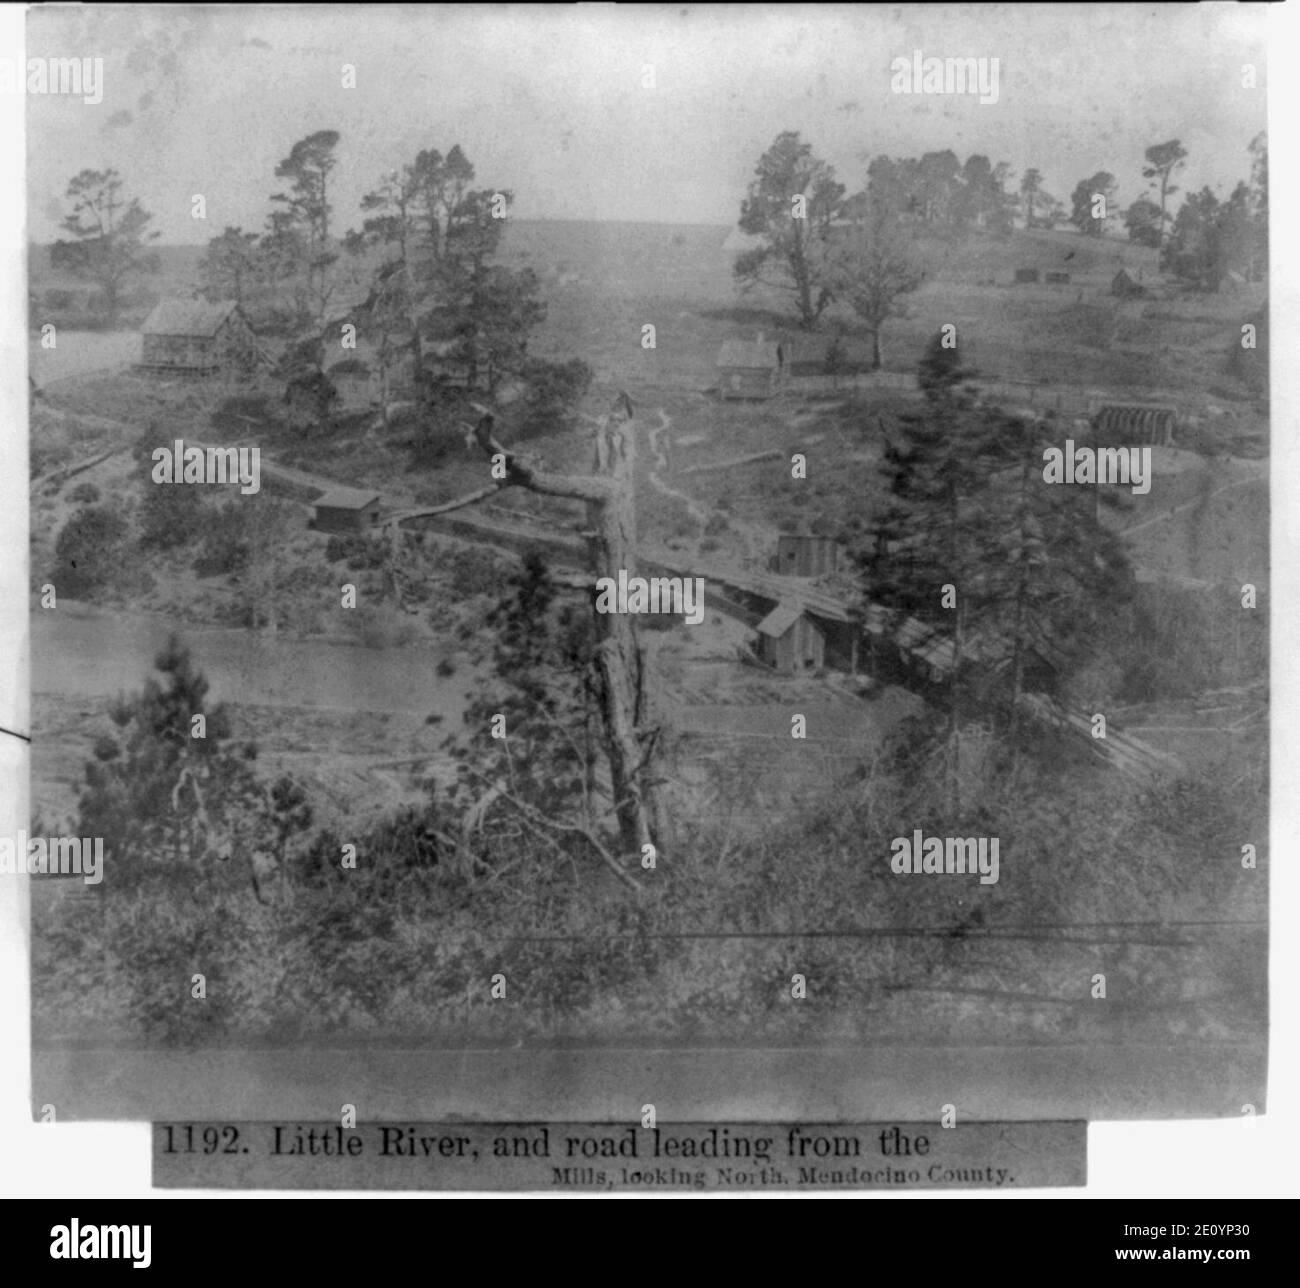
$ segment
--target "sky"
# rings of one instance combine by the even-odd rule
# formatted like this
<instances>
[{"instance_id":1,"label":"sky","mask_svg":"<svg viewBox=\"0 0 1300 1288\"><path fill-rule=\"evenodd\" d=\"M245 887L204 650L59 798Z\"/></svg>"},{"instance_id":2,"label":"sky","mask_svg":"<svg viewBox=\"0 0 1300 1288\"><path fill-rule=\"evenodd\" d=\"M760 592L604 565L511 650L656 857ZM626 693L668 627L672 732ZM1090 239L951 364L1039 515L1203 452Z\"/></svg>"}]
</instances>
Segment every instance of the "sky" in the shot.
<instances>
[{"instance_id":1,"label":"sky","mask_svg":"<svg viewBox=\"0 0 1300 1288\"><path fill-rule=\"evenodd\" d=\"M477 168L477 185L515 192L514 217L733 225L757 159L780 131L797 130L855 191L873 154L912 155L946 148L1010 163L1014 179L1034 165L1047 190L1067 202L1076 182L1104 168L1117 176L1121 207L1143 194L1142 154L1151 144L1179 137L1189 155L1181 186L1228 191L1249 173L1248 143L1265 125L1264 5L1196 5L641 6L203 7L112 6L30 10L26 57L102 57L104 97L97 105L54 95L27 95L28 237L45 242L57 236L68 181L79 169L114 167L151 213L164 243L202 244L228 225L261 230L279 183L272 172L296 140L323 128L341 133L334 183L336 231L360 225L359 197L419 150L460 144ZM920 49L924 56L999 59L999 98L891 93L891 61ZM206 220L191 218L193 195L206 198ZM1242 86L1245 63L1257 70L1256 88ZM355 66L355 88L343 87L343 64Z\"/></svg>"}]
</instances>

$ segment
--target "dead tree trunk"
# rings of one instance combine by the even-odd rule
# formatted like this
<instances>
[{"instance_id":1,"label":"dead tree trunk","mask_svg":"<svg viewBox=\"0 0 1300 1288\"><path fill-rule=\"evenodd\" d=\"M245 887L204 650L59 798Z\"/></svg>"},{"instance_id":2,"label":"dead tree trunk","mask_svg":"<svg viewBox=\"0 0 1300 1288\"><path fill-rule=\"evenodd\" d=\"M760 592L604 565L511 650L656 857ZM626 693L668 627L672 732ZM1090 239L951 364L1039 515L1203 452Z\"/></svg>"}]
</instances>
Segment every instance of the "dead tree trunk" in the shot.
<instances>
[{"instance_id":1,"label":"dead tree trunk","mask_svg":"<svg viewBox=\"0 0 1300 1288\"><path fill-rule=\"evenodd\" d=\"M639 859L657 835L657 793L643 780L649 767L649 748L642 734L645 713L642 663L633 616L618 612L594 615L600 642L598 656L603 682L603 708L613 789L623 849ZM630 400L622 394L613 411L597 432L595 474L610 481L610 496L600 504L589 504L591 567L596 577L612 577L616 583L623 569L629 578L636 575L636 530L633 486L635 447L630 428L633 416Z\"/></svg>"},{"instance_id":2,"label":"dead tree trunk","mask_svg":"<svg viewBox=\"0 0 1300 1288\"><path fill-rule=\"evenodd\" d=\"M626 613L596 614L596 624L600 641L597 655L602 681L601 706L613 793L625 861L640 862L647 845L663 846L666 839L657 788L650 775L655 730L647 728L642 667L633 618ZM597 431L595 473L590 476L555 475L533 469L495 442L492 415L485 412L475 430L476 440L487 454L504 462L506 476L499 486L519 485L537 493L585 501L591 526L589 545L594 576L617 579L621 570L634 575L636 539L634 485L633 408L627 394L621 394Z\"/></svg>"}]
</instances>

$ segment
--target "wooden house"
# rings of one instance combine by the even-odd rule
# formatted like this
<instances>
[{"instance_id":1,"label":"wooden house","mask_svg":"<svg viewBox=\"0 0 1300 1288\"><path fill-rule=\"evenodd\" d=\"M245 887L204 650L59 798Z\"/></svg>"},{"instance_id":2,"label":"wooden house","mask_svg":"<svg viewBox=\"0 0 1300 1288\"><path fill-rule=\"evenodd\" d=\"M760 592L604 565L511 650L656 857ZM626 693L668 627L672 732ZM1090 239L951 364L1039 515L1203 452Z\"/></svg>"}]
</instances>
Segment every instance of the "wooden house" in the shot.
<instances>
[{"instance_id":1,"label":"wooden house","mask_svg":"<svg viewBox=\"0 0 1300 1288\"><path fill-rule=\"evenodd\" d=\"M785 359L783 347L779 342L765 341L761 332L755 341L728 340L723 344L716 363L719 374L719 393L724 400L743 399L766 399L777 392L783 379Z\"/></svg>"},{"instance_id":2,"label":"wooden house","mask_svg":"<svg viewBox=\"0 0 1300 1288\"><path fill-rule=\"evenodd\" d=\"M247 373L257 361L257 340L240 306L233 301L209 303L204 300L171 300L160 301L143 324L141 367L149 370L195 374L209 374L217 372Z\"/></svg>"},{"instance_id":3,"label":"wooden house","mask_svg":"<svg viewBox=\"0 0 1300 1288\"><path fill-rule=\"evenodd\" d=\"M758 624L758 655L765 663L786 674L822 668L825 663L826 643L825 634L815 619L799 604L782 600Z\"/></svg>"},{"instance_id":4,"label":"wooden house","mask_svg":"<svg viewBox=\"0 0 1300 1288\"><path fill-rule=\"evenodd\" d=\"M337 487L325 492L313 502L315 528L330 532L361 532L378 522L380 514L380 494L370 490L345 487Z\"/></svg>"}]
</instances>

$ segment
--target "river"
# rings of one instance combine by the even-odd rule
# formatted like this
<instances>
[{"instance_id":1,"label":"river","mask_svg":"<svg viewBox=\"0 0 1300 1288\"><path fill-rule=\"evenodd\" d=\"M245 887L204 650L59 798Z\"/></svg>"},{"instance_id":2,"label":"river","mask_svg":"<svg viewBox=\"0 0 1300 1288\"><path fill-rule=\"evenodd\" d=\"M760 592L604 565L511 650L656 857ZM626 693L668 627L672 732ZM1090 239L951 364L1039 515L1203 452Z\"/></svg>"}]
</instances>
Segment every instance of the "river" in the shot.
<instances>
[{"instance_id":1,"label":"river","mask_svg":"<svg viewBox=\"0 0 1300 1288\"><path fill-rule=\"evenodd\" d=\"M210 699L244 704L403 713L439 711L449 723L459 723L464 707L463 678L438 678L434 669L443 652L425 647L373 648L325 640L265 636L238 629L176 626L161 617L100 611L62 601L56 610L35 611L31 620L32 692L102 697L138 691L171 632L176 631L191 648L195 664L211 683Z\"/></svg>"}]
</instances>

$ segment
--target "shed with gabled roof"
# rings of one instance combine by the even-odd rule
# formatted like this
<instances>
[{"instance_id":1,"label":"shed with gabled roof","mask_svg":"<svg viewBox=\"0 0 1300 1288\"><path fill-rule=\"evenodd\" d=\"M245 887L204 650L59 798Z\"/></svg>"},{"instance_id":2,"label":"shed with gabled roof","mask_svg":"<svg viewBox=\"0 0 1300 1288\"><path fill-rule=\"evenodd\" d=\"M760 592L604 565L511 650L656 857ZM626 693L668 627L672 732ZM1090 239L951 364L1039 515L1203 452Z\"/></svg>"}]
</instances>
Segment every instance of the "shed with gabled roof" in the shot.
<instances>
[{"instance_id":1,"label":"shed with gabled roof","mask_svg":"<svg viewBox=\"0 0 1300 1288\"><path fill-rule=\"evenodd\" d=\"M315 525L319 530L335 532L359 532L378 522L380 513L380 493L374 491L340 486L327 491L313 502Z\"/></svg>"},{"instance_id":2,"label":"shed with gabled roof","mask_svg":"<svg viewBox=\"0 0 1300 1288\"><path fill-rule=\"evenodd\" d=\"M759 637L758 653L761 659L783 673L791 674L804 669L820 669L825 663L825 636L821 628L808 614L802 604L790 601L780 601L756 626Z\"/></svg>"},{"instance_id":3,"label":"shed with gabled roof","mask_svg":"<svg viewBox=\"0 0 1300 1288\"><path fill-rule=\"evenodd\" d=\"M755 341L729 340L722 345L716 363L720 374L719 393L724 400L750 398L765 399L777 392L784 372L784 350L779 342L765 340L761 332Z\"/></svg>"}]
</instances>

